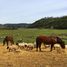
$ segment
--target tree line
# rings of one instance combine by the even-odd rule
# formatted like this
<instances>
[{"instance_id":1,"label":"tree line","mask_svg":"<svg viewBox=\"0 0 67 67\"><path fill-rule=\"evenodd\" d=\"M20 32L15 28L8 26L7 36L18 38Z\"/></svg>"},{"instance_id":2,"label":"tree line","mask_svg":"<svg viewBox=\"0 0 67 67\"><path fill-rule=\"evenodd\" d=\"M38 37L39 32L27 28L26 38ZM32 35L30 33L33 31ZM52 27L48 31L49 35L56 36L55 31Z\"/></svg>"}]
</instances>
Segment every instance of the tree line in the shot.
<instances>
[{"instance_id":1,"label":"tree line","mask_svg":"<svg viewBox=\"0 0 67 67\"><path fill-rule=\"evenodd\" d=\"M19 23L17 24L2 24L4 25L0 24L0 29L8 29L8 30L12 29L12 30L20 28L26 28L30 25L26 23Z\"/></svg>"},{"instance_id":2,"label":"tree line","mask_svg":"<svg viewBox=\"0 0 67 67\"><path fill-rule=\"evenodd\" d=\"M64 16L60 17L48 17L42 18L36 21L31 24L24 23L14 24L2 24L4 25L0 24L0 29L12 29L25 28L40 28L53 29L67 29L67 16Z\"/></svg>"},{"instance_id":3,"label":"tree line","mask_svg":"<svg viewBox=\"0 0 67 67\"><path fill-rule=\"evenodd\" d=\"M32 28L47 28L51 29L49 28L54 29L67 29L67 16L62 16L64 17L48 17L42 18L36 21L28 27Z\"/></svg>"}]
</instances>

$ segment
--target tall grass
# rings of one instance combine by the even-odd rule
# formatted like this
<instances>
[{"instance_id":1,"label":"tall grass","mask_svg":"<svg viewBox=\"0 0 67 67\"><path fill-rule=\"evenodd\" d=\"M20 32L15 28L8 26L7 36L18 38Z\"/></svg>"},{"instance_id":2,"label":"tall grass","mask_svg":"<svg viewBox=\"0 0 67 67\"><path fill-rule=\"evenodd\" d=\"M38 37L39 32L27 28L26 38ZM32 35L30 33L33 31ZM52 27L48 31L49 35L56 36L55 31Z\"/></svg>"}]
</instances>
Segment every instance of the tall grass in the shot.
<instances>
[{"instance_id":1,"label":"tall grass","mask_svg":"<svg viewBox=\"0 0 67 67\"><path fill-rule=\"evenodd\" d=\"M46 36L52 35L56 35L56 36L60 34L67 34L67 30L63 30L49 29L30 29L26 28L28 29L24 28L19 28L21 29L13 30L0 30L0 41L1 43L6 35L12 35L14 37L14 41L17 42L19 40L21 40L25 42L35 42L36 37L40 35L48 35ZM62 36L60 37L67 38L67 36L63 36L65 35ZM67 40L64 40L66 44L67 44Z\"/></svg>"}]
</instances>

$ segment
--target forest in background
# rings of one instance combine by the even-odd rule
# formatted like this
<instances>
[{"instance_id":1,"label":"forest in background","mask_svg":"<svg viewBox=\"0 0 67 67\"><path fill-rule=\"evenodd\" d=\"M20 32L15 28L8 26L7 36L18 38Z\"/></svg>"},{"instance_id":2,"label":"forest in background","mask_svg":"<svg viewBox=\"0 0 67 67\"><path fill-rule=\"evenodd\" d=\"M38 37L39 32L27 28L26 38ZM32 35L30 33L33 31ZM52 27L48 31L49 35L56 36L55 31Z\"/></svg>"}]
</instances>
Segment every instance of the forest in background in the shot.
<instances>
[{"instance_id":1,"label":"forest in background","mask_svg":"<svg viewBox=\"0 0 67 67\"><path fill-rule=\"evenodd\" d=\"M64 17L48 17L42 18L36 21L28 27L32 28L40 28L53 29L67 29L67 16L62 16Z\"/></svg>"},{"instance_id":2,"label":"forest in background","mask_svg":"<svg viewBox=\"0 0 67 67\"><path fill-rule=\"evenodd\" d=\"M0 29L11 29L24 28L39 28L52 29L67 29L67 16L63 16L61 17L45 17L38 20L37 20L31 24L24 23L12 24L0 24Z\"/></svg>"}]
</instances>

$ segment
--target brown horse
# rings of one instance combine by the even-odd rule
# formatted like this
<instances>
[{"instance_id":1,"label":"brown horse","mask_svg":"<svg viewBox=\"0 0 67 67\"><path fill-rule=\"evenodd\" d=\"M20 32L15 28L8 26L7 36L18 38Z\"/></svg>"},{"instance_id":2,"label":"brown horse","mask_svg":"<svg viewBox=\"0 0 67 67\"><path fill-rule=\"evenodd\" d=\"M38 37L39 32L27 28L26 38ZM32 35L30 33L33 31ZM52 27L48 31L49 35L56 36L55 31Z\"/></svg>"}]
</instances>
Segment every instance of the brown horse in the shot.
<instances>
[{"instance_id":1,"label":"brown horse","mask_svg":"<svg viewBox=\"0 0 67 67\"><path fill-rule=\"evenodd\" d=\"M49 51L52 51L52 48L55 46L53 45L57 43L60 44L61 48L65 49L63 48L65 48L65 44L62 40L61 38L53 36L38 36L36 39L36 51L38 51L38 47L41 52L41 43L42 43L46 44L51 45L51 50Z\"/></svg>"},{"instance_id":2,"label":"brown horse","mask_svg":"<svg viewBox=\"0 0 67 67\"><path fill-rule=\"evenodd\" d=\"M12 46L13 43L14 45L13 37L11 36L6 36L3 41L3 46L4 46L6 42L7 45L7 49L10 42Z\"/></svg>"}]
</instances>

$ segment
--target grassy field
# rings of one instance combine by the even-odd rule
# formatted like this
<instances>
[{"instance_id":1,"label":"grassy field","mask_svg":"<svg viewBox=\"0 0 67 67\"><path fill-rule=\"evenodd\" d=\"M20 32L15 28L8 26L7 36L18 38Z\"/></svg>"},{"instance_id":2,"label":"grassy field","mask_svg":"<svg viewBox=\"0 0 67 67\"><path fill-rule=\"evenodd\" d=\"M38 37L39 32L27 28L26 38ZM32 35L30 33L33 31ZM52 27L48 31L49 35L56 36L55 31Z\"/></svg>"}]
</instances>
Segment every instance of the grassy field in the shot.
<instances>
[{"instance_id":1,"label":"grassy field","mask_svg":"<svg viewBox=\"0 0 67 67\"><path fill-rule=\"evenodd\" d=\"M8 35L12 35L14 38L15 43L16 41L21 40L25 42L35 42L36 37L39 35L49 35L47 36L52 35L60 36L62 39L63 37L63 39L67 45L67 30L62 30L48 29L29 29L19 28L21 29L13 30L0 30L0 42L2 42L5 36Z\"/></svg>"},{"instance_id":2,"label":"grassy field","mask_svg":"<svg viewBox=\"0 0 67 67\"><path fill-rule=\"evenodd\" d=\"M51 52L50 51L50 47L45 49L45 47L42 47L42 52L36 52L36 50L34 47L33 50L18 49L16 50L18 51L13 51L9 52L9 50L5 48L8 47L6 45L4 46L0 43L0 67L67 67L67 47L63 52L63 49L59 48L58 50L58 48L54 50ZM67 35L67 30L58 30L44 29L19 29L17 30L0 30L0 42L1 42L2 42L5 36L7 35L11 35L15 38L14 39L15 42L19 40L23 40L25 42L35 42L36 37L39 35L48 35L46 36L53 35L57 35L58 36L59 35L62 39L63 37L63 39L67 45L67 40L65 40L67 37L66 33Z\"/></svg>"}]
</instances>

